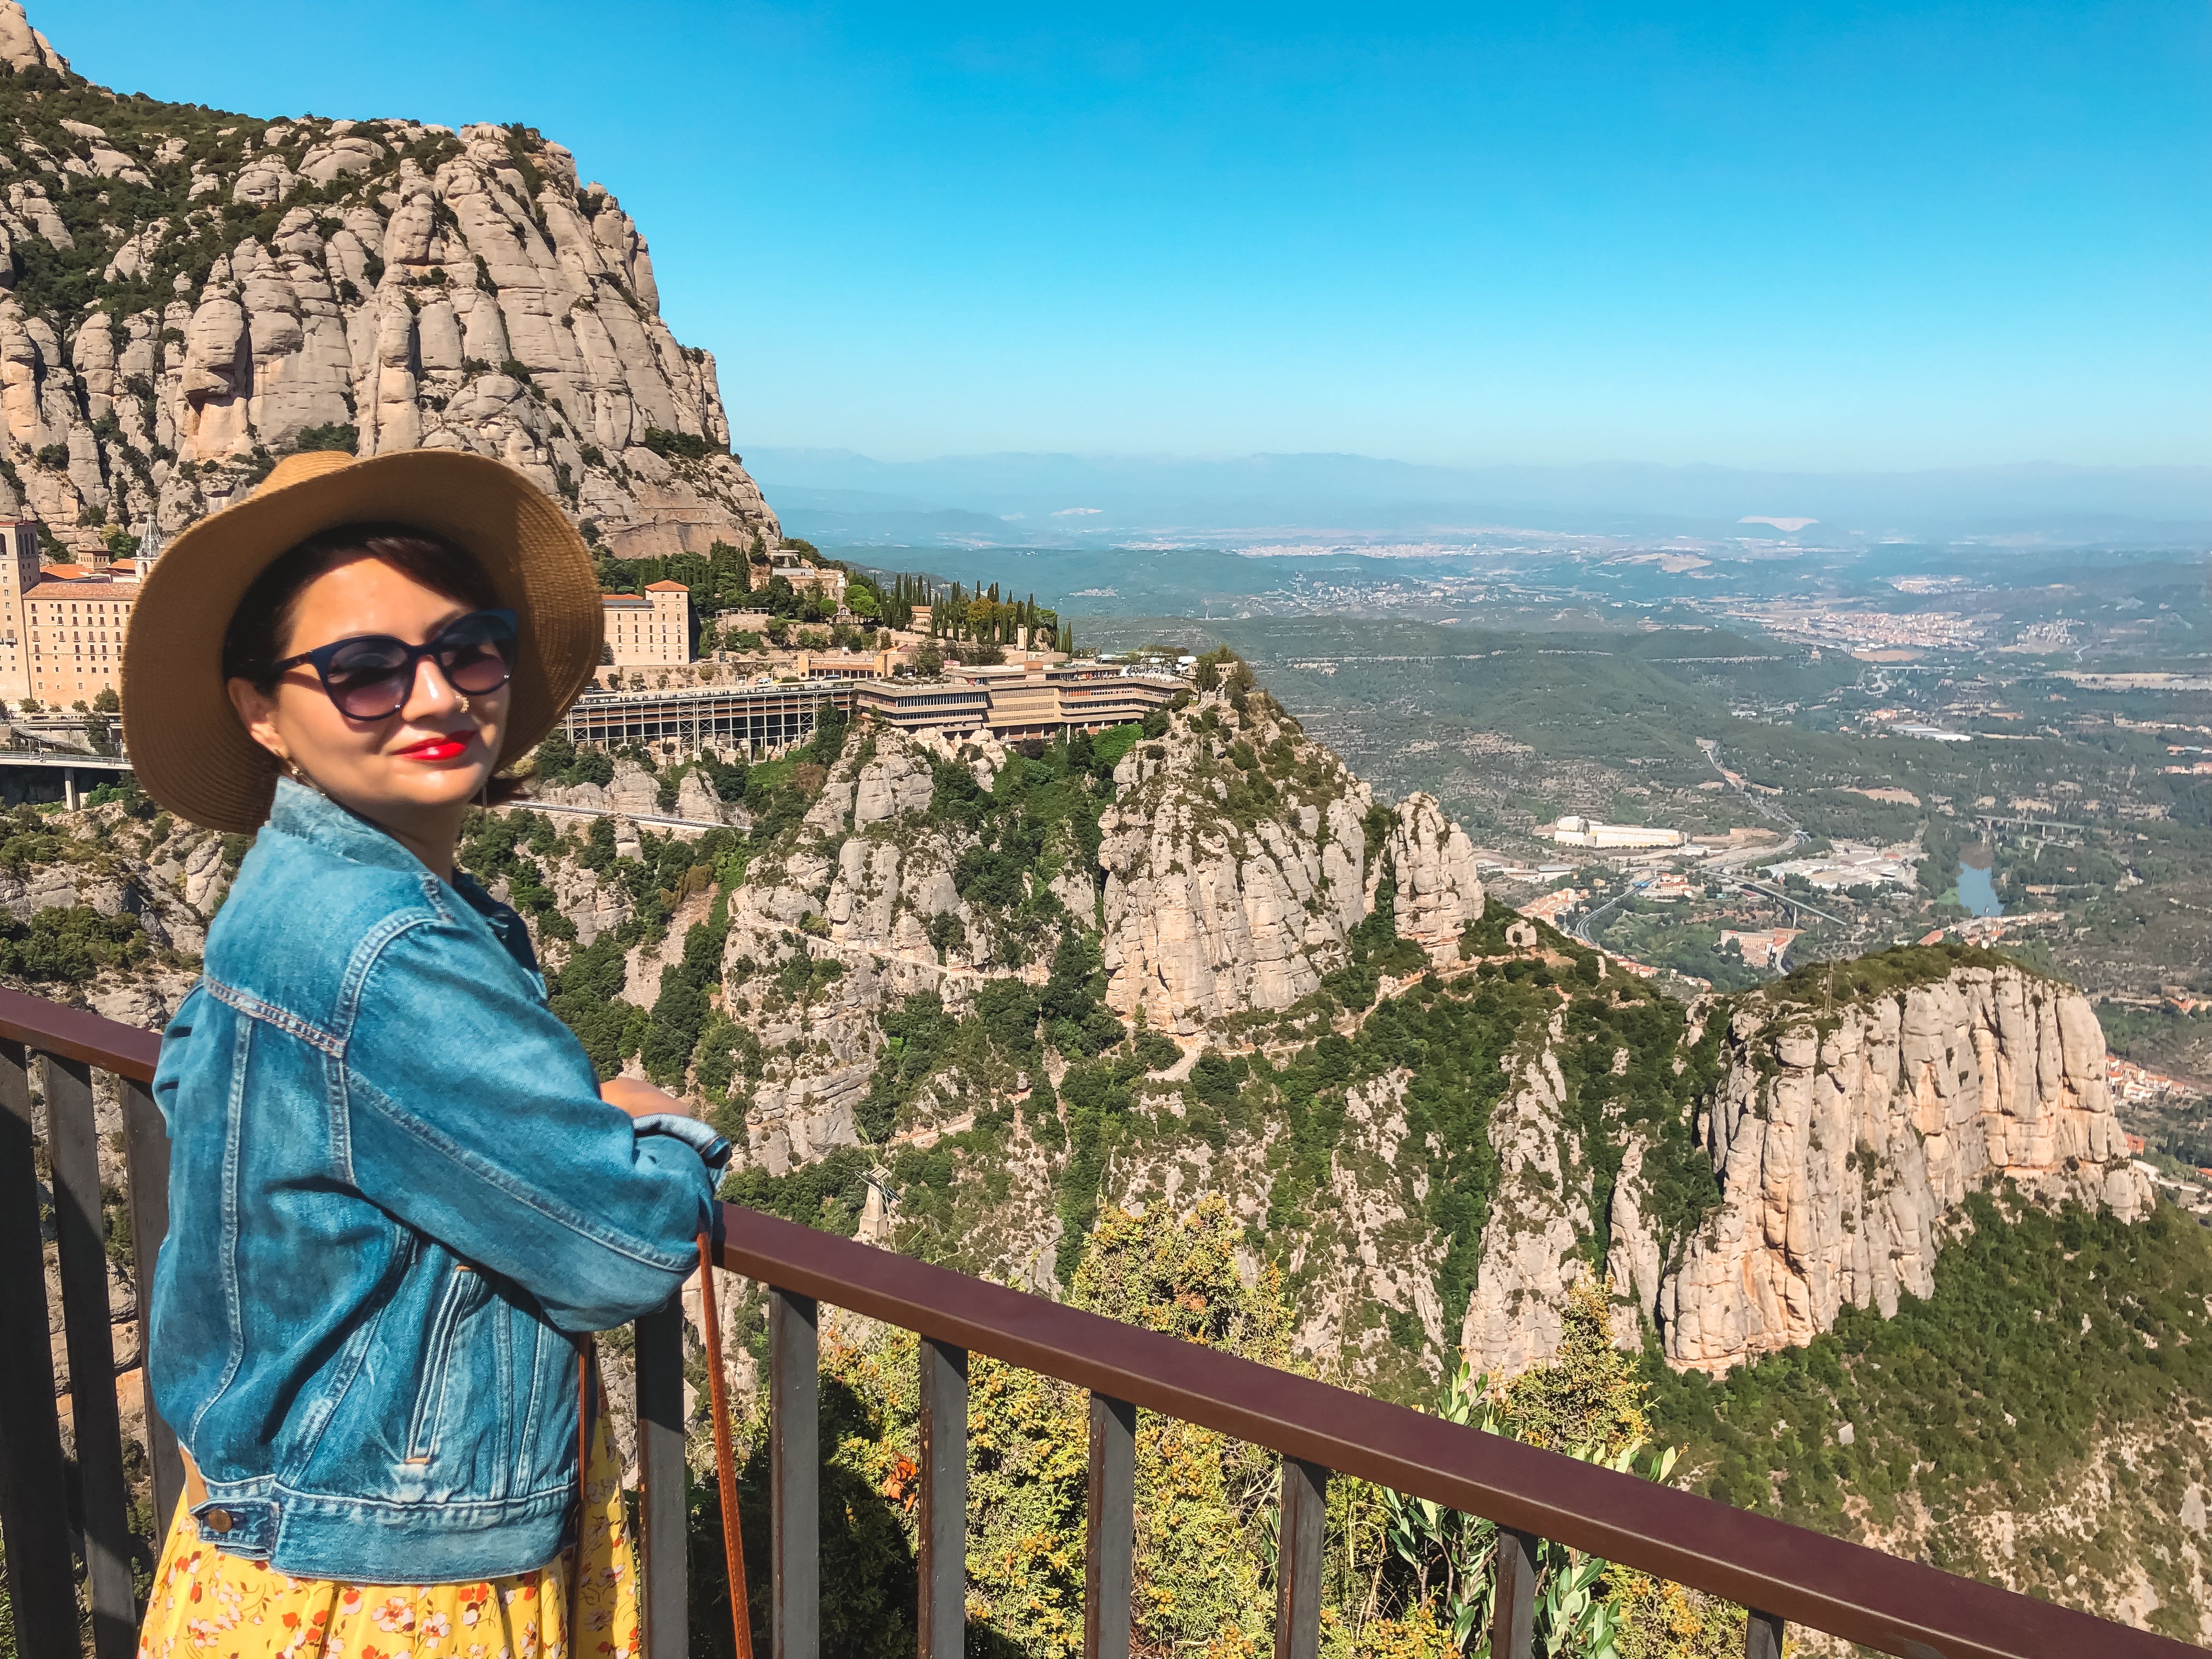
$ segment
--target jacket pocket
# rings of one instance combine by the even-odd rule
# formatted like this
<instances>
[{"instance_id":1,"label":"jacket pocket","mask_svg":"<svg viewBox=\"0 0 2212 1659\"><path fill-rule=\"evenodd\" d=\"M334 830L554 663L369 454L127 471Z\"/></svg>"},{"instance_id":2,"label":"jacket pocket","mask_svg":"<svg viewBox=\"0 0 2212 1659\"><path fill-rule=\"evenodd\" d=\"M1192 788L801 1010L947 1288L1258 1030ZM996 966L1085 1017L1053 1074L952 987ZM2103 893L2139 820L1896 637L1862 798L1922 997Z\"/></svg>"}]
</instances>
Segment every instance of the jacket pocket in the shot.
<instances>
[{"instance_id":1,"label":"jacket pocket","mask_svg":"<svg viewBox=\"0 0 2212 1659\"><path fill-rule=\"evenodd\" d=\"M456 1338L464 1320L490 1294L483 1275L463 1263L453 1267L424 1343L425 1364L410 1419L406 1455L410 1462L426 1462L434 1455Z\"/></svg>"}]
</instances>

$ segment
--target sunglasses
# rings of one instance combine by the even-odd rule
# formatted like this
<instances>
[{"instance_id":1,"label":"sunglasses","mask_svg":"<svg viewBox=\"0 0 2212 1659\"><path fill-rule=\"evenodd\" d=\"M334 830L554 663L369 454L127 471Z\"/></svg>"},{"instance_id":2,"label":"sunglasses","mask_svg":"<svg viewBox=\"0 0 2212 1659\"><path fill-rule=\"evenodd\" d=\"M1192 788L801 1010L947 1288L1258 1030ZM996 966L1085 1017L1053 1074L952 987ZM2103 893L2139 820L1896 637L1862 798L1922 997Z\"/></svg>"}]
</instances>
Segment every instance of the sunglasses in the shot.
<instances>
[{"instance_id":1,"label":"sunglasses","mask_svg":"<svg viewBox=\"0 0 2212 1659\"><path fill-rule=\"evenodd\" d=\"M416 646L386 635L355 635L273 664L275 672L311 664L332 703L349 719L364 721L383 720L400 712L411 695L419 662L433 658L449 684L464 696L483 696L506 686L512 675L518 639L516 613L508 610L484 610L459 617L428 642Z\"/></svg>"}]
</instances>

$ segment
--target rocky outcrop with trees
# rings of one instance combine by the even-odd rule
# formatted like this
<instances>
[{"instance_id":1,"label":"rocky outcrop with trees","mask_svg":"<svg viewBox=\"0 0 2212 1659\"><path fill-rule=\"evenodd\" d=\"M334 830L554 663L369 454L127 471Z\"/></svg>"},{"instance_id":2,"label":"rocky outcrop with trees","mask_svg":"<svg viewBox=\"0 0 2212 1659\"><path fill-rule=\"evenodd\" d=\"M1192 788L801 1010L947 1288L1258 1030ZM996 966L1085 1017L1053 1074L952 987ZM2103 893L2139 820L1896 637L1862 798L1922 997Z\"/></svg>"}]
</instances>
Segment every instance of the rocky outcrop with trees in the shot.
<instances>
[{"instance_id":1,"label":"rocky outcrop with trees","mask_svg":"<svg viewBox=\"0 0 2212 1659\"><path fill-rule=\"evenodd\" d=\"M1101 822L1104 948L1109 1005L1127 1017L1142 1012L1152 1027L1192 1037L1224 1016L1291 1007L1351 963L1358 933L1385 909L1391 929L1419 953L1406 963L1455 961L1462 928L1482 915L1484 899L1468 836L1424 793L1390 807L1251 685L1241 662L1224 691L1156 740L1136 745L1115 769L1116 801Z\"/></svg>"},{"instance_id":2,"label":"rocky outcrop with trees","mask_svg":"<svg viewBox=\"0 0 2212 1659\"><path fill-rule=\"evenodd\" d=\"M617 557L636 560L777 539L777 521L734 454L712 356L677 342L663 319L647 240L608 189L581 179L567 149L525 126L471 125L459 131L401 119L264 119L116 94L85 82L7 0L0 15L0 512L37 517L59 550L132 552L149 531L161 542L247 489L287 451L335 447L368 456L422 447L463 449L507 460L553 495Z\"/></svg>"},{"instance_id":3,"label":"rocky outcrop with trees","mask_svg":"<svg viewBox=\"0 0 2212 1659\"><path fill-rule=\"evenodd\" d=\"M523 812L489 821L471 847L478 869L538 918L555 993L601 1058L694 1093L745 1146L745 1194L969 1269L1052 1288L1067 1281L1098 1208L1222 1199L1298 1297L1293 1346L1316 1365L1389 1390L1426 1386L1457 1352L1494 1376L1549 1361L1576 1285L1611 1282L1618 1338L1709 1371L1812 1340L1848 1310L1923 1295L1968 1196L2009 1182L2034 1201L2148 1212L2103 1085L2101 1037L2080 994L1994 957L1932 948L1897 951L1685 1007L1587 947L1486 902L1464 835L1422 795L1386 807L1235 665L1185 707L1139 726L1053 744L945 740L828 720L805 749L762 765L616 757L584 781L544 791L615 809L588 831ZM708 831L660 837L626 816L677 799Z\"/></svg>"},{"instance_id":4,"label":"rocky outcrop with trees","mask_svg":"<svg viewBox=\"0 0 2212 1659\"><path fill-rule=\"evenodd\" d=\"M1640 1212L1636 1181L1616 1188L1612 1228L1613 1277L1660 1331L1674 1363L1717 1371L1765 1352L1804 1346L1850 1305L1894 1314L1901 1294L1930 1295L1936 1259L1968 1194L2005 1182L2053 1208L2069 1200L2132 1222L2152 1210L2152 1183L2132 1164L2107 1091L2105 1038L2081 993L2006 963L1954 964L1939 976L1893 974L1875 957L1859 964L1816 968L1709 1014L1725 1022L1720 1085L1698 1116L1698 1141L1717 1170L1722 1201L1670 1266Z\"/></svg>"}]
</instances>

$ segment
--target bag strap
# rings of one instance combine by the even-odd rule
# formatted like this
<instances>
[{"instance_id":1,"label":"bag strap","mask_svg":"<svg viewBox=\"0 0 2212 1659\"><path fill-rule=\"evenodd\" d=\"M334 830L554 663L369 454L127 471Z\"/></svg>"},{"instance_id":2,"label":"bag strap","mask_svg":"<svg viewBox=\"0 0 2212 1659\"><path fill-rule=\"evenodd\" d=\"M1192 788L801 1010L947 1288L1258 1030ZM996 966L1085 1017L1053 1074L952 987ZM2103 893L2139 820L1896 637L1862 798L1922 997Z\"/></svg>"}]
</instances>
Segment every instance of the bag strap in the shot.
<instances>
[{"instance_id":1,"label":"bag strap","mask_svg":"<svg viewBox=\"0 0 2212 1659\"><path fill-rule=\"evenodd\" d=\"M726 1379L722 1364L719 1308L714 1289L713 1255L710 1235L703 1231L698 1237L702 1325L717 1468L720 1513L725 1548L736 1659L752 1659L749 1605Z\"/></svg>"},{"instance_id":2,"label":"bag strap","mask_svg":"<svg viewBox=\"0 0 2212 1659\"><path fill-rule=\"evenodd\" d=\"M571 1652L576 1651L580 1615L580 1589L584 1570L584 1536L587 1521L587 1495L597 1363L595 1337L587 1333L578 1338L576 1533L568 1586L568 1637Z\"/></svg>"}]
</instances>

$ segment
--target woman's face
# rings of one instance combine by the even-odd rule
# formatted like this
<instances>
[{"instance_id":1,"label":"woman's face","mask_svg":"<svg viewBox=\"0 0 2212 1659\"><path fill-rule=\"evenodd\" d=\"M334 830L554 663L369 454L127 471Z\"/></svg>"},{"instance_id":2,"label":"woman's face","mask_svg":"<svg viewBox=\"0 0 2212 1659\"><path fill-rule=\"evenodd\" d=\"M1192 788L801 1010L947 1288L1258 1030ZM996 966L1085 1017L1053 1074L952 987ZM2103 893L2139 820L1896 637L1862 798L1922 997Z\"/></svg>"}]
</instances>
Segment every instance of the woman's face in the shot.
<instances>
[{"instance_id":1,"label":"woman's face","mask_svg":"<svg viewBox=\"0 0 2212 1659\"><path fill-rule=\"evenodd\" d=\"M312 663L286 670L267 695L241 679L228 682L233 702L254 739L281 758L292 761L340 804L398 834L410 844L442 835L448 858L461 811L487 784L506 733L511 689L468 696L455 691L434 659L418 660L406 702L397 714L367 721L345 715L327 695ZM276 642L280 659L361 635L384 635L413 645L425 644L475 607L433 590L379 559L364 555L333 568L302 588L292 611L289 637Z\"/></svg>"}]
</instances>

